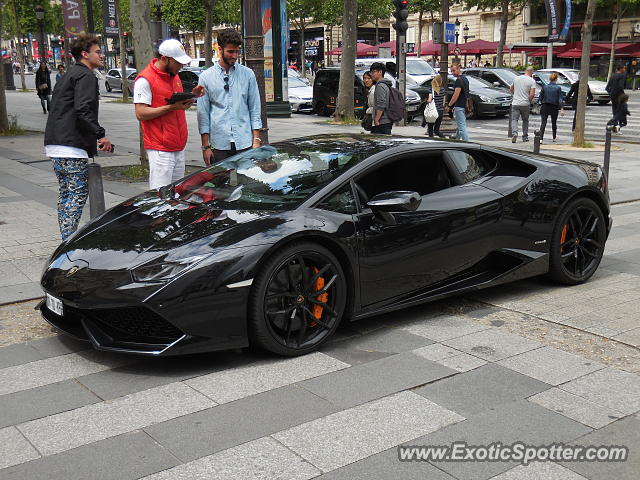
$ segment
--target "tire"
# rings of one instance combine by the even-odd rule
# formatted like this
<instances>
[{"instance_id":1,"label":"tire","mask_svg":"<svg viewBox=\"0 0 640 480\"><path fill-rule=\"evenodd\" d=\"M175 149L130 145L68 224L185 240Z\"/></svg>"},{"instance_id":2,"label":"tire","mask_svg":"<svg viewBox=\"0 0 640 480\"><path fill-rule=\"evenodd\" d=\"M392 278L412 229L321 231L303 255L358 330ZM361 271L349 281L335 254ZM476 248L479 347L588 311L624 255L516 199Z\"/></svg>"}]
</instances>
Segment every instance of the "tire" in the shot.
<instances>
[{"instance_id":1,"label":"tire","mask_svg":"<svg viewBox=\"0 0 640 480\"><path fill-rule=\"evenodd\" d=\"M112 90L112 89L109 83L107 82L105 82L105 88L107 92L111 92Z\"/></svg>"},{"instance_id":2,"label":"tire","mask_svg":"<svg viewBox=\"0 0 640 480\"><path fill-rule=\"evenodd\" d=\"M588 198L578 198L571 201L562 211L558 217L552 233L549 276L555 281L567 285L574 285L586 282L596 271L602 258L606 239L606 227L604 215L596 203Z\"/></svg>"},{"instance_id":3,"label":"tire","mask_svg":"<svg viewBox=\"0 0 640 480\"><path fill-rule=\"evenodd\" d=\"M315 113L316 113L321 116L328 117L330 116L330 113L327 107L324 102L320 101L317 101L315 109Z\"/></svg>"},{"instance_id":4,"label":"tire","mask_svg":"<svg viewBox=\"0 0 640 480\"><path fill-rule=\"evenodd\" d=\"M598 100L597 103L601 105L605 105L609 103L611 101L609 100Z\"/></svg>"},{"instance_id":5,"label":"tire","mask_svg":"<svg viewBox=\"0 0 640 480\"><path fill-rule=\"evenodd\" d=\"M341 320L346 306L347 286L345 275L337 258L327 249L317 244L309 242L291 243L270 256L256 276L249 296L248 317L249 336L251 343L277 354L285 356L298 356L314 351L334 334Z\"/></svg>"}]
</instances>

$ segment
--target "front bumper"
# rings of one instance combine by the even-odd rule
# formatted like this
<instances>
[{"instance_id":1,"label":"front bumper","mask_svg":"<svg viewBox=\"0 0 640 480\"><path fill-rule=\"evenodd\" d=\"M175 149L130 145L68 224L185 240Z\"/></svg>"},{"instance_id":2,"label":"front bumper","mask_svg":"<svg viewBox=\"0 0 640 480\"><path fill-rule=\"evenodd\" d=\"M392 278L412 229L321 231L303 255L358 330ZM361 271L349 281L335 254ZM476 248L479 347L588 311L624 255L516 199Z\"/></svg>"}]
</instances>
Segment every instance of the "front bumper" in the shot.
<instances>
[{"instance_id":1,"label":"front bumper","mask_svg":"<svg viewBox=\"0 0 640 480\"><path fill-rule=\"evenodd\" d=\"M597 92L597 93L592 91L593 101L597 102L602 101L610 101L610 96L608 93L604 92Z\"/></svg>"},{"instance_id":2,"label":"front bumper","mask_svg":"<svg viewBox=\"0 0 640 480\"><path fill-rule=\"evenodd\" d=\"M311 98L310 100L293 101L290 100L291 110L292 112L305 113L309 113L313 112L313 107Z\"/></svg>"},{"instance_id":3,"label":"front bumper","mask_svg":"<svg viewBox=\"0 0 640 480\"><path fill-rule=\"evenodd\" d=\"M510 103L506 104L506 101L505 104L495 103L478 103L478 114L481 116L494 116L507 115L510 110Z\"/></svg>"},{"instance_id":4,"label":"front bumper","mask_svg":"<svg viewBox=\"0 0 640 480\"><path fill-rule=\"evenodd\" d=\"M48 308L43 300L37 307L46 321L60 331L77 339L90 342L95 349L99 350L153 356L163 356L195 353L246 347L248 343L246 332L246 308L249 287L233 289L219 295L210 295L210 300L195 300L187 305L181 299L163 304L163 309L159 311L153 306L142 303L135 305L121 305L104 308L91 308L63 299L64 316L57 315Z\"/></svg>"}]
</instances>

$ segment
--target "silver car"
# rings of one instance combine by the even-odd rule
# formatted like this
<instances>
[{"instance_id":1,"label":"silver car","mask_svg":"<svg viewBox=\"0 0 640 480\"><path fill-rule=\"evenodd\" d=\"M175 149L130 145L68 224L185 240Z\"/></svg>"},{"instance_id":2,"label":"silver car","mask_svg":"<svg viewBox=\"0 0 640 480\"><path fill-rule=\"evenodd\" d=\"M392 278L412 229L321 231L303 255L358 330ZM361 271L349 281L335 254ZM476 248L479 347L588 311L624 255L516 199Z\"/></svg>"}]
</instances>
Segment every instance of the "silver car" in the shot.
<instances>
[{"instance_id":1,"label":"silver car","mask_svg":"<svg viewBox=\"0 0 640 480\"><path fill-rule=\"evenodd\" d=\"M288 96L292 112L309 113L313 112L313 88L306 83L301 78L290 75L288 77Z\"/></svg>"},{"instance_id":2,"label":"silver car","mask_svg":"<svg viewBox=\"0 0 640 480\"><path fill-rule=\"evenodd\" d=\"M603 105L608 103L610 100L610 96L606 89L606 82L592 79L588 79L588 84L592 94L593 100ZM539 70L545 72L553 72L557 73L559 77L567 80L572 84L578 80L580 74L580 70L567 68L552 68L550 69L545 69Z\"/></svg>"},{"instance_id":3,"label":"silver car","mask_svg":"<svg viewBox=\"0 0 640 480\"><path fill-rule=\"evenodd\" d=\"M118 90L122 91L122 86L121 69L110 69L105 76L105 88L107 92L111 92L113 90ZM129 95L131 96L133 92L133 82L137 75L136 69L132 68L127 68L126 71L129 87Z\"/></svg>"}]
</instances>

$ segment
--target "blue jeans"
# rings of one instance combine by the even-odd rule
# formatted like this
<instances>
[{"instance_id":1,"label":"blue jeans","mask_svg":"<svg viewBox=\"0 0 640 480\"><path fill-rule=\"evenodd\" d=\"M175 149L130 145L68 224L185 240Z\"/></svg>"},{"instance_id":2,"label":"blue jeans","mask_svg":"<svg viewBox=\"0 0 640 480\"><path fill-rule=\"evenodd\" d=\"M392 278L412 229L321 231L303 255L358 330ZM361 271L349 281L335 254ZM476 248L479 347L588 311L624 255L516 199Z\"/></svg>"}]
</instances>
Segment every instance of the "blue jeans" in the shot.
<instances>
[{"instance_id":1,"label":"blue jeans","mask_svg":"<svg viewBox=\"0 0 640 480\"><path fill-rule=\"evenodd\" d=\"M58 212L58 219L62 240L66 240L69 236L77 230L81 215L88 196L88 160L85 158L52 158L53 167L59 183L59 196L57 208Z\"/></svg>"},{"instance_id":2,"label":"blue jeans","mask_svg":"<svg viewBox=\"0 0 640 480\"><path fill-rule=\"evenodd\" d=\"M456 138L460 140L467 141L469 140L467 132L466 118L465 113L465 107L454 107L453 116L454 114L454 119L456 123L458 130Z\"/></svg>"}]
</instances>

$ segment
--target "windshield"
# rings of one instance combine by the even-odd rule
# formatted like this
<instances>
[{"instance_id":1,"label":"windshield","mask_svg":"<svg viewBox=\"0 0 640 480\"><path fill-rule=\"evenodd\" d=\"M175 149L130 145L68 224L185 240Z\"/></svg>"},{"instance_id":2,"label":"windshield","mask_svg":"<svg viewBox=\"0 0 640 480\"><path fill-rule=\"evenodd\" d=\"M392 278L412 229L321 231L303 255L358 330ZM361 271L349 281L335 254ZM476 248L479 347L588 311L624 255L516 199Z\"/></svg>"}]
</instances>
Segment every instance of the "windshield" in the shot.
<instances>
[{"instance_id":1,"label":"windshield","mask_svg":"<svg viewBox=\"0 0 640 480\"><path fill-rule=\"evenodd\" d=\"M435 75L435 70L426 62L422 60L416 60L412 61L406 61L406 72L410 75Z\"/></svg>"},{"instance_id":2,"label":"windshield","mask_svg":"<svg viewBox=\"0 0 640 480\"><path fill-rule=\"evenodd\" d=\"M550 83L550 79L549 78L552 72L546 72L538 71L537 74L545 84L549 84ZM566 78L559 76L558 76L556 83L560 85L564 84L566 85L570 85L571 83Z\"/></svg>"},{"instance_id":3,"label":"windshield","mask_svg":"<svg viewBox=\"0 0 640 480\"><path fill-rule=\"evenodd\" d=\"M321 188L364 159L391 146L384 142L365 140L348 137L337 139L314 139L274 145L266 145L256 149L247 150L183 179L172 188L160 192L164 196L170 194L172 199L193 204L211 203L219 208L235 210L289 210L295 208Z\"/></svg>"},{"instance_id":4,"label":"windshield","mask_svg":"<svg viewBox=\"0 0 640 480\"><path fill-rule=\"evenodd\" d=\"M288 84L289 88L296 87L307 87L308 85L298 77L289 76L288 79Z\"/></svg>"},{"instance_id":5,"label":"windshield","mask_svg":"<svg viewBox=\"0 0 640 480\"><path fill-rule=\"evenodd\" d=\"M579 71L573 71L569 70L571 71L565 71L563 72L566 77L572 82L576 82L579 78Z\"/></svg>"},{"instance_id":6,"label":"windshield","mask_svg":"<svg viewBox=\"0 0 640 480\"><path fill-rule=\"evenodd\" d=\"M515 71L506 69L501 69L503 70L496 70L495 72L498 77L499 77L508 84L512 84L515 78L521 75L521 74Z\"/></svg>"},{"instance_id":7,"label":"windshield","mask_svg":"<svg viewBox=\"0 0 640 480\"><path fill-rule=\"evenodd\" d=\"M494 85L485 80L472 76L468 75L465 77L468 79L469 83L469 89L487 88L488 87L493 89Z\"/></svg>"}]
</instances>

